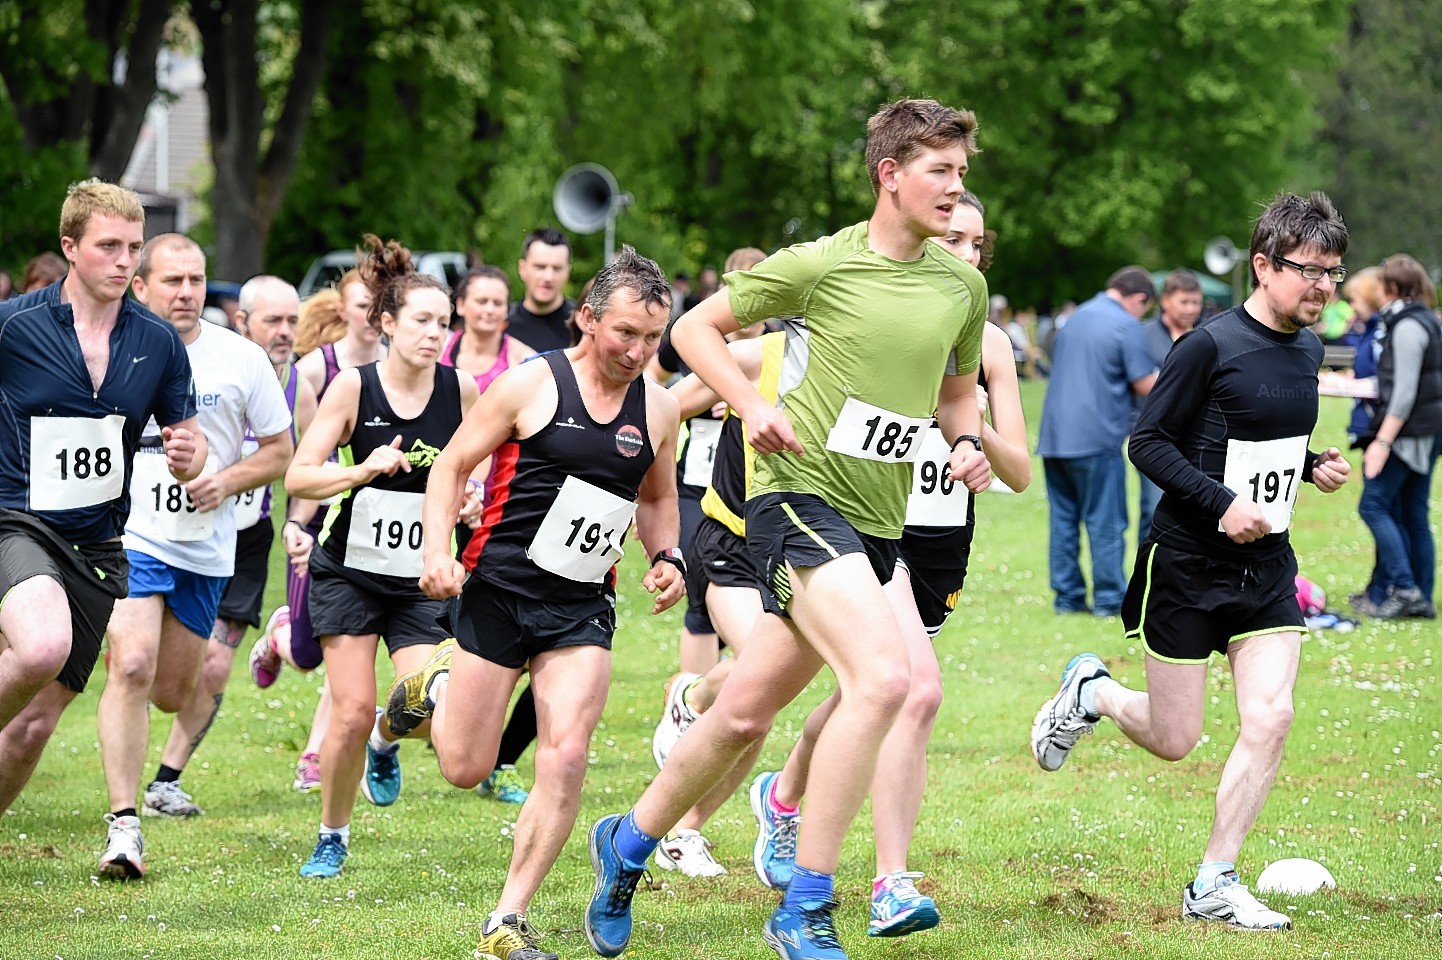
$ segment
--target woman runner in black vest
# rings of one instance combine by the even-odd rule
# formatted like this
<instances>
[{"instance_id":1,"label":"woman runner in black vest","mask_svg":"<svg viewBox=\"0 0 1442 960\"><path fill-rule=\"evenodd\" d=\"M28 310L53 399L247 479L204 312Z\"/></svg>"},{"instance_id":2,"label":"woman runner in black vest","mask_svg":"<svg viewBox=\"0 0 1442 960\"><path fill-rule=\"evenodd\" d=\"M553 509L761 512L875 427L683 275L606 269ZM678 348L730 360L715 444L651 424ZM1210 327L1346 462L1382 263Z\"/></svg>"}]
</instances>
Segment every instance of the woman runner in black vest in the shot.
<instances>
[{"instance_id":1,"label":"woman runner in black vest","mask_svg":"<svg viewBox=\"0 0 1442 960\"><path fill-rule=\"evenodd\" d=\"M449 291L436 279L416 273L407 248L366 236L372 251L360 269L373 297L370 319L389 339L392 347L385 360L341 372L325 395L310 431L305 434L285 480L289 494L319 500L342 492L343 498L331 507L311 560L310 611L314 631L321 641L333 702L331 722L322 750L322 822L315 850L300 875L325 878L339 873L346 857L350 820L358 784L377 806L393 803L401 789L396 747L377 718L374 667L378 642L383 636L398 673L419 668L446 635L435 621L440 607L418 588L422 553L421 508L430 467L478 396L473 378L438 364L450 314ZM324 464L330 451L339 447L341 468Z\"/></svg>"}]
</instances>

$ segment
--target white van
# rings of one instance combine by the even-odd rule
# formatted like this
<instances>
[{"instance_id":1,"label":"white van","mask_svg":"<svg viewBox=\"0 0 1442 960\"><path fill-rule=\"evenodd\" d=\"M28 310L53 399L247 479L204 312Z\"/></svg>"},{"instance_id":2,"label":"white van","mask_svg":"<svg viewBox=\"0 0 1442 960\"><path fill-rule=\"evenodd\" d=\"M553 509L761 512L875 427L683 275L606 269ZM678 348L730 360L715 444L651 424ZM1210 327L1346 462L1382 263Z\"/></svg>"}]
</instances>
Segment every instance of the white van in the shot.
<instances>
[{"instance_id":1,"label":"white van","mask_svg":"<svg viewBox=\"0 0 1442 960\"><path fill-rule=\"evenodd\" d=\"M299 296L303 299L326 287L335 285L345 273L356 265L357 260L355 250L335 250L321 256L312 263L298 287ZM466 255L460 252L448 251L412 251L412 258L416 265L418 272L436 277L452 289L466 271Z\"/></svg>"}]
</instances>

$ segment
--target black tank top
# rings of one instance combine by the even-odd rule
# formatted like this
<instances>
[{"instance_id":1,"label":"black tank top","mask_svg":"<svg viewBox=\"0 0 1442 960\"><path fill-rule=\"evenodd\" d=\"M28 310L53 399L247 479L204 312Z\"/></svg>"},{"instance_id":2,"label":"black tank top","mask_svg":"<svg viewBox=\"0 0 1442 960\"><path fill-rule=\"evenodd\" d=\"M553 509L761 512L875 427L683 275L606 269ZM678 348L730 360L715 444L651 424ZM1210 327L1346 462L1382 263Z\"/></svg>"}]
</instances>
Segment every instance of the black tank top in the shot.
<instances>
[{"instance_id":1,"label":"black tank top","mask_svg":"<svg viewBox=\"0 0 1442 960\"><path fill-rule=\"evenodd\" d=\"M359 574L379 588L397 590L406 596L419 593L421 532L420 511L430 467L442 448L449 442L462 420L459 379L455 368L436 365L431 397L421 414L412 420L399 417L391 406L379 379L378 361L358 368L361 382L355 425L349 442L339 449L342 464L351 465L363 462L376 447L389 445L398 434L411 469L377 477L366 484L349 491L330 509L321 538L322 567L333 570L342 569L349 575Z\"/></svg>"},{"instance_id":2,"label":"black tank top","mask_svg":"<svg viewBox=\"0 0 1442 960\"><path fill-rule=\"evenodd\" d=\"M639 377L629 388L617 417L606 425L592 419L580 395L573 366L563 350L542 354L555 380L558 399L552 422L528 438L508 440L493 455L495 466L492 499L462 558L465 566L486 581L530 598L549 601L592 598L614 590L616 552L624 542L640 484L655 458L647 426L646 385Z\"/></svg>"}]
</instances>

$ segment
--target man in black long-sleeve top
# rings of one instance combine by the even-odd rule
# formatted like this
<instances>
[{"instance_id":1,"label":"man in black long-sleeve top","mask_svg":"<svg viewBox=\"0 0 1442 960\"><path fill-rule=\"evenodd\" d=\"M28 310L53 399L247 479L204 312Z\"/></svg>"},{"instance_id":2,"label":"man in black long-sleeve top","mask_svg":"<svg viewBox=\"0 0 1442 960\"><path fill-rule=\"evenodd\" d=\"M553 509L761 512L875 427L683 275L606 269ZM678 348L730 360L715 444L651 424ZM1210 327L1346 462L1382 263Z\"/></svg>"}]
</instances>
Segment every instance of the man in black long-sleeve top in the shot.
<instances>
[{"instance_id":1,"label":"man in black long-sleeve top","mask_svg":"<svg viewBox=\"0 0 1442 960\"><path fill-rule=\"evenodd\" d=\"M1346 226L1324 193L1304 198L1284 194L1269 206L1256 225L1249 250L1253 292L1243 305L1213 318L1176 342L1141 413L1129 446L1131 461L1164 490L1149 536L1142 544L1122 609L1127 636L1145 647L1147 692L1132 691L1111 678L1098 656L1084 653L1068 663L1059 692L1036 714L1032 749L1043 770L1058 770L1077 741L1108 715L1132 741L1165 760L1179 760L1192 751L1202 732L1207 662L1213 652L1225 653L1232 665L1241 727L1218 788L1212 832L1196 877L1183 891L1182 916L1251 929L1286 929L1290 918L1265 907L1238 881L1234 861L1273 783L1292 718L1292 695L1304 627L1295 596L1296 561L1287 533L1298 489L1305 481L1328 493L1344 485L1350 468L1336 448L1313 454L1306 446L1317 419L1317 373L1324 349L1310 329L1347 271L1340 264L1348 242Z\"/></svg>"}]
</instances>

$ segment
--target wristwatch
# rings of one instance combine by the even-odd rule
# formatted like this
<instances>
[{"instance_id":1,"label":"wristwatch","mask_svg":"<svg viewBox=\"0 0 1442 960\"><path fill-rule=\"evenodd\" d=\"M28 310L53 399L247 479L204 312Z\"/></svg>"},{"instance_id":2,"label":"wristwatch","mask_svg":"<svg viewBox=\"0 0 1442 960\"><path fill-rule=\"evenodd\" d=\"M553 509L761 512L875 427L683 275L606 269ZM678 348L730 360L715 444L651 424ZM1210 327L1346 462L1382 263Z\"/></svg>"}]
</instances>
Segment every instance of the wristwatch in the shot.
<instances>
[{"instance_id":1,"label":"wristwatch","mask_svg":"<svg viewBox=\"0 0 1442 960\"><path fill-rule=\"evenodd\" d=\"M954 451L958 445L964 441L972 444L979 453L983 450L981 438L974 435L959 435L951 445L951 449Z\"/></svg>"},{"instance_id":2,"label":"wristwatch","mask_svg":"<svg viewBox=\"0 0 1442 960\"><path fill-rule=\"evenodd\" d=\"M680 548L672 547L660 551L651 559L652 566L663 562L671 564L677 568L684 575L686 571L686 564Z\"/></svg>"}]
</instances>

